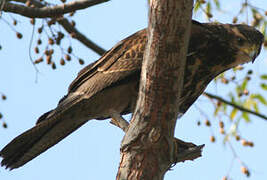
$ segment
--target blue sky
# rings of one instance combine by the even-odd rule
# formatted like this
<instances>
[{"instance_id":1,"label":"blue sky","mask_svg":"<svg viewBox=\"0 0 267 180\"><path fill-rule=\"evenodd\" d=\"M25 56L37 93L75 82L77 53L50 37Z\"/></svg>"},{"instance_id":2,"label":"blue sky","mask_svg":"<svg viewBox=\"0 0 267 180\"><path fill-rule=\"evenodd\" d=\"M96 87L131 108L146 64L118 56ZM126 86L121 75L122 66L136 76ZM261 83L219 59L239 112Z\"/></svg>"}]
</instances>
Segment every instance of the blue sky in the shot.
<instances>
[{"instance_id":1,"label":"blue sky","mask_svg":"<svg viewBox=\"0 0 267 180\"><path fill-rule=\"evenodd\" d=\"M55 107L58 101L67 91L68 84L74 79L78 71L83 67L76 62L72 61L66 64L64 68L58 65L56 72L44 64L36 66L39 68L38 83L35 82L35 71L29 59L28 50L32 28L24 18L19 18L20 22L16 28L24 35L23 40L17 40L15 34L4 22L0 20L0 44L4 47L0 54L0 91L6 93L8 98L6 102L0 102L0 112L5 114L4 120L8 122L9 129L0 129L0 149L16 136L33 126L41 114ZM92 120L70 136L21 168L11 171L0 168L0 179L11 180L17 179L24 180L32 180L63 179L67 180L82 179L114 179L118 168L120 142L124 134L121 130L111 125L106 121L98 121ZM78 29L107 50L117 42L131 34L147 26L147 14L148 8L147 1L133 0L115 0L81 11L75 15ZM179 163L170 171L166 175L166 180L181 179L188 179L193 180L206 179L211 180L220 179L228 172L232 159L231 149L221 144L222 137L218 135L216 144L209 143L209 137L212 133L210 129L196 126L196 121L202 118L193 106L177 123L175 136L187 141L197 144L206 144L202 157L192 162ZM267 159L264 155L267 150L264 135L267 129L267 123L260 119L252 117L253 121L249 124L241 124L242 132L256 144L255 148L243 148L238 144L233 144L240 158L248 164L252 171L251 179L267 179L266 165ZM98 55L86 48L78 42L72 41L74 52L85 60L86 64L98 59ZM255 63L246 65L251 68L261 71L266 70L266 52L262 54ZM235 180L241 180L248 179L240 171L240 165L236 160L230 174ZM222 16L218 19L226 24L231 22L228 16ZM207 108L211 108L205 100L196 104ZM237 4L228 3L225 7L235 9ZM218 95L224 95L223 90L218 89ZM194 16L194 18L205 20L202 16ZM261 7L267 4L262 2ZM8 15L3 16L8 19Z\"/></svg>"}]
</instances>

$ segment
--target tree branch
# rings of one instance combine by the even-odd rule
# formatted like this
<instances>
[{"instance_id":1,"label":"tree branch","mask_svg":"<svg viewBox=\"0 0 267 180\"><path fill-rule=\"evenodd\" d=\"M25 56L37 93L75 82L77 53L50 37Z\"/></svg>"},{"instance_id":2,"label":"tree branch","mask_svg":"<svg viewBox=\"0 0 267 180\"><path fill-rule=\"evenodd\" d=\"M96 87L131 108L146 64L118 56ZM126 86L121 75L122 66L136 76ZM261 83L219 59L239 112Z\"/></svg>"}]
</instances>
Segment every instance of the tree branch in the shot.
<instances>
[{"instance_id":1,"label":"tree branch","mask_svg":"<svg viewBox=\"0 0 267 180\"><path fill-rule=\"evenodd\" d=\"M59 20L58 23L62 25L62 26L67 32L71 34L72 33L74 33L74 37L72 37L78 40L87 47L91 49L100 55L103 55L106 51L106 50L99 46L95 43L89 39L83 34L80 32L74 27L70 24L68 20L64 18L64 19Z\"/></svg>"},{"instance_id":2,"label":"tree branch","mask_svg":"<svg viewBox=\"0 0 267 180\"><path fill-rule=\"evenodd\" d=\"M33 18L42 18L55 17L59 17L63 15L64 14L72 12L78 10L85 9L94 5L109 1L109 0L79 0L75 1L59 5L52 6L52 7L45 6L40 8L38 7L29 7L22 5L6 2L3 8L3 11L8 12L19 14L26 17Z\"/></svg>"},{"instance_id":3,"label":"tree branch","mask_svg":"<svg viewBox=\"0 0 267 180\"><path fill-rule=\"evenodd\" d=\"M86 37L84 34L77 30L77 28L73 27L70 23L66 18L61 18L56 20L59 24L61 24L64 29L70 34L72 33L76 36L72 37L76 39L79 41L87 47L95 52L101 56L102 55L106 52L106 50L99 46L95 43ZM39 8L45 7L45 5L40 2L35 0L31 0L31 3L35 6ZM14 0L17 2L25 3L28 1L26 0ZM107 1L109 0L105 0Z\"/></svg>"},{"instance_id":4,"label":"tree branch","mask_svg":"<svg viewBox=\"0 0 267 180\"><path fill-rule=\"evenodd\" d=\"M148 180L162 180L166 172L177 160L176 142L174 138L174 131L179 109L179 101L183 84L185 62L189 39L193 1L191 0L150 0L150 8L148 34L148 42L146 48L142 69L137 105L128 129L123 139L121 146L121 155L120 164L116 179L121 180L143 179Z\"/></svg>"},{"instance_id":5,"label":"tree branch","mask_svg":"<svg viewBox=\"0 0 267 180\"><path fill-rule=\"evenodd\" d=\"M256 112L243 107L233 103L222 98L218 96L205 92L202 94L206 96L209 98L215 99L219 101L229 105L241 111L249 113L259 117L265 120L267 120L267 117L266 116Z\"/></svg>"}]
</instances>

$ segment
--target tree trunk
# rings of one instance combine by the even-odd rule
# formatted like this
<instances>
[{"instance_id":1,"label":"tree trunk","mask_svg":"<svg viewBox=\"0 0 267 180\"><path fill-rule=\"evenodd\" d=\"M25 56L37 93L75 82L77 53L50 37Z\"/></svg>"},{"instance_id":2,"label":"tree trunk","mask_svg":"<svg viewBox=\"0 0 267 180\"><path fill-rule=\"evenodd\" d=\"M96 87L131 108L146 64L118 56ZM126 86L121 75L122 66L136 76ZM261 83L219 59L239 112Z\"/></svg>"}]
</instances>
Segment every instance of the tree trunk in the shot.
<instances>
[{"instance_id":1,"label":"tree trunk","mask_svg":"<svg viewBox=\"0 0 267 180\"><path fill-rule=\"evenodd\" d=\"M142 68L142 74L137 105L136 109L128 129L123 139L121 146L121 156L120 163L117 175L117 180L129 179L161 180L166 172L173 164L177 162L177 144L174 135L174 131L179 109L179 98L181 93L183 82L185 62L190 32L193 0L150 0L149 24L148 33L148 40Z\"/></svg>"}]
</instances>

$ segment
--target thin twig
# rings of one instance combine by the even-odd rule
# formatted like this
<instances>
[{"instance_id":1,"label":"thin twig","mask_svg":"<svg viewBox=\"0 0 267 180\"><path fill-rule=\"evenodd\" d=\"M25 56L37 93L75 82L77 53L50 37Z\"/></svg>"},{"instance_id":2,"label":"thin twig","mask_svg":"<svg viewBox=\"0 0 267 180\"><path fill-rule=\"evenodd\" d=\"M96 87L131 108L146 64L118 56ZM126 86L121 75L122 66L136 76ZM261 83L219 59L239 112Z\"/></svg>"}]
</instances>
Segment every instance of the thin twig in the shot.
<instances>
[{"instance_id":1,"label":"thin twig","mask_svg":"<svg viewBox=\"0 0 267 180\"><path fill-rule=\"evenodd\" d=\"M35 83L37 83L38 79L38 75L39 71L37 67L36 66L36 65L33 60L31 53L31 49L32 47L34 34L35 28L35 23L33 26L30 42L29 47L29 52L28 50L30 60L35 70L36 74L35 79Z\"/></svg>"},{"instance_id":2,"label":"thin twig","mask_svg":"<svg viewBox=\"0 0 267 180\"><path fill-rule=\"evenodd\" d=\"M213 99L217 99L219 101L229 105L241 111L249 113L259 117L265 120L267 120L267 116L264 115L248 109L241 106L233 103L222 98L218 96L205 92L203 94L208 97Z\"/></svg>"}]
</instances>

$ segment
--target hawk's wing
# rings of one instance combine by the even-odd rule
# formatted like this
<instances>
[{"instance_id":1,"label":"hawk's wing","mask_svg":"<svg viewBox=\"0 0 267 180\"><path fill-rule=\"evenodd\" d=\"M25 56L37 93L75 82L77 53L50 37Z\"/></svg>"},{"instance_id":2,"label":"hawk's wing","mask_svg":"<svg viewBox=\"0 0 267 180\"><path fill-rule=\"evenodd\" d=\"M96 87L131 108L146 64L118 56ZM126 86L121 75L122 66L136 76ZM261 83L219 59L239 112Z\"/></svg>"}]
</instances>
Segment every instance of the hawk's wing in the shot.
<instances>
[{"instance_id":1,"label":"hawk's wing","mask_svg":"<svg viewBox=\"0 0 267 180\"><path fill-rule=\"evenodd\" d=\"M146 32L146 28L140 31L121 41L110 50L103 55L99 60L87 66L79 72L75 80L70 84L68 92L70 93L82 91L84 93L91 96L109 86L114 83L116 83L125 78L130 76L133 73L141 69L143 55L147 39Z\"/></svg>"}]
</instances>

